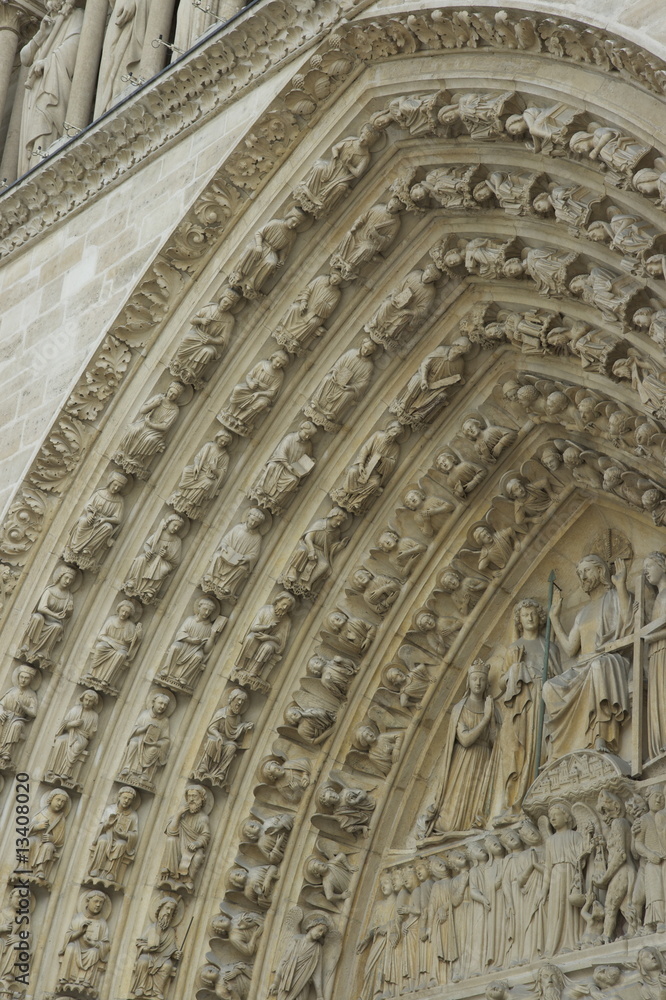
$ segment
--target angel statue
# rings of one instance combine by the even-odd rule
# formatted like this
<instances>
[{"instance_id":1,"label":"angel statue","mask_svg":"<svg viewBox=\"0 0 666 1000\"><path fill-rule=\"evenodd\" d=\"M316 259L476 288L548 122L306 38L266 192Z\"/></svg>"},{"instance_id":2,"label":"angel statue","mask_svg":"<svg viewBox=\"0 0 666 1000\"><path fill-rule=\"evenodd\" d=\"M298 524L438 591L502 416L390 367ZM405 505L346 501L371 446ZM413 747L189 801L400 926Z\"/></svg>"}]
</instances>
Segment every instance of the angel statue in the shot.
<instances>
[{"instance_id":1,"label":"angel statue","mask_svg":"<svg viewBox=\"0 0 666 1000\"><path fill-rule=\"evenodd\" d=\"M303 921L303 912L300 907L294 907L287 916L286 923L293 926L295 932L286 946L276 969L274 980L268 992L280 1000L308 1000L314 994L317 1000L328 1000L334 964L330 946L333 929L330 919L324 913L312 912Z\"/></svg>"}]
</instances>

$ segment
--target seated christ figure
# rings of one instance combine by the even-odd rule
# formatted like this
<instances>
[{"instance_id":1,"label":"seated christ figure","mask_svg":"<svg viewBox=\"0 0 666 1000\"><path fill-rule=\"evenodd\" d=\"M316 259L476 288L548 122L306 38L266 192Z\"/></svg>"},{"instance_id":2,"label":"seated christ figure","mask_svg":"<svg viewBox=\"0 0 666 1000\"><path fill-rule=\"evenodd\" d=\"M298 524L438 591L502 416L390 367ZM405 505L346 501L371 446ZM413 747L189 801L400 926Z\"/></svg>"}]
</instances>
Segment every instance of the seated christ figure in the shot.
<instances>
[{"instance_id":1,"label":"seated christ figure","mask_svg":"<svg viewBox=\"0 0 666 1000\"><path fill-rule=\"evenodd\" d=\"M581 587L590 599L578 612L570 632L566 632L560 621L562 595L556 590L551 613L552 625L561 650L575 662L569 669L545 682L543 692L546 714L546 735L551 760L571 751L587 748L614 753L619 752L621 727L628 715L630 706L628 684L630 664L620 652L606 652L605 647L631 630L633 619L633 595L627 591L626 566L623 559L615 560L616 571L612 576L608 564L597 555L587 555L577 564L577 573Z\"/></svg>"}]
</instances>

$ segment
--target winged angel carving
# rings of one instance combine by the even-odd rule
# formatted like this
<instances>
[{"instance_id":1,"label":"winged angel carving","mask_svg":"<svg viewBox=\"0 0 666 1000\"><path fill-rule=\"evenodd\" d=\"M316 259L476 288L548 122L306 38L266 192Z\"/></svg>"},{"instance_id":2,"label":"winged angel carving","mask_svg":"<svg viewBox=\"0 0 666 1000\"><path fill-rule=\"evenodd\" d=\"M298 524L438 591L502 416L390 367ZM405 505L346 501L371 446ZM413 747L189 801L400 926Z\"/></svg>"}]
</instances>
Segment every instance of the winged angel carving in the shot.
<instances>
[{"instance_id":1,"label":"winged angel carving","mask_svg":"<svg viewBox=\"0 0 666 1000\"><path fill-rule=\"evenodd\" d=\"M305 919L301 907L295 906L285 916L284 928L285 937L280 947L281 955L269 993L279 1000L309 1000L314 995L317 1000L330 1000L332 980L339 949L340 936L329 916L320 912L311 912Z\"/></svg>"}]
</instances>

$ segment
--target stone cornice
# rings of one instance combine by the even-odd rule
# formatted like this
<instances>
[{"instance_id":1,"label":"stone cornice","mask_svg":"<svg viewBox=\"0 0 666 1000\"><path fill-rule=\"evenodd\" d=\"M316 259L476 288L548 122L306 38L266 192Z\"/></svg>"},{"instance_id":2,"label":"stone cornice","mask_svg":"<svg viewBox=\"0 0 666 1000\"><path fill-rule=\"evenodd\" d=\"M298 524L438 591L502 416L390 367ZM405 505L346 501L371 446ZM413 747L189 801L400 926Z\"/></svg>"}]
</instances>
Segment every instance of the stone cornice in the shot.
<instances>
[{"instance_id":1,"label":"stone cornice","mask_svg":"<svg viewBox=\"0 0 666 1000\"><path fill-rule=\"evenodd\" d=\"M338 25L339 29L331 35L331 46L360 61L372 61L412 52L469 49L505 49L550 55L593 67L604 73L617 73L659 96L666 94L666 63L628 42L566 18L490 8L460 11L436 9L380 18L345 20L352 7L358 15L367 2L348 0L306 0L295 24L285 0L272 0L250 11L221 34L215 34L161 74L158 79L59 150L0 197L0 260L73 212L160 149L230 103L264 76ZM275 164L275 152L287 152L294 136L304 124L290 109L288 100L283 106L282 139L275 144L271 122L276 112L272 106L254 128L267 130L261 140L271 151L259 150L256 170L248 172L239 161L242 191L255 187ZM312 94L313 111L319 100Z\"/></svg>"}]
</instances>

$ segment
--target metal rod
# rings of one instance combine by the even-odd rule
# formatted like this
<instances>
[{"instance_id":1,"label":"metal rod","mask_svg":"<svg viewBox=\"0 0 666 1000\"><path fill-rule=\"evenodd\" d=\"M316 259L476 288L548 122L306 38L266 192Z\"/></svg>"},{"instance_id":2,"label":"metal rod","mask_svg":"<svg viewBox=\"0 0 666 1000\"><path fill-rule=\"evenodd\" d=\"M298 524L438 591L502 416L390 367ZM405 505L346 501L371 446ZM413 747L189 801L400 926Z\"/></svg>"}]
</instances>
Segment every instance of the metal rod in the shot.
<instances>
[{"instance_id":1,"label":"metal rod","mask_svg":"<svg viewBox=\"0 0 666 1000\"><path fill-rule=\"evenodd\" d=\"M542 689L539 710L533 780L537 779L539 771L543 738L543 730L545 714L545 703L543 697L543 687L548 679L549 663L549 655L551 636L551 612L555 582L555 571L551 570L548 579L549 586L547 608L547 612L543 667L542 674Z\"/></svg>"}]
</instances>

